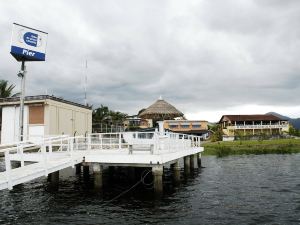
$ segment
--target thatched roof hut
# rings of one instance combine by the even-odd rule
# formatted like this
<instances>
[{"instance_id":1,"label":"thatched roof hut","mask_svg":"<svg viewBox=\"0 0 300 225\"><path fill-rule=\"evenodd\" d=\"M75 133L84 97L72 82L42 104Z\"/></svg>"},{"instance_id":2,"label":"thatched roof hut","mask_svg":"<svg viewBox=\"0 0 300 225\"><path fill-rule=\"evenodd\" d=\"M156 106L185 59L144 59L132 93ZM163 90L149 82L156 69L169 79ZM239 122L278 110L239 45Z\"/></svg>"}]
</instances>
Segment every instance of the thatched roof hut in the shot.
<instances>
[{"instance_id":1,"label":"thatched roof hut","mask_svg":"<svg viewBox=\"0 0 300 225\"><path fill-rule=\"evenodd\" d=\"M155 121L162 120L171 120L177 117L182 117L184 114L178 110L172 105L167 102L161 98L151 105L140 113L138 116L141 118L146 119L151 119Z\"/></svg>"}]
</instances>

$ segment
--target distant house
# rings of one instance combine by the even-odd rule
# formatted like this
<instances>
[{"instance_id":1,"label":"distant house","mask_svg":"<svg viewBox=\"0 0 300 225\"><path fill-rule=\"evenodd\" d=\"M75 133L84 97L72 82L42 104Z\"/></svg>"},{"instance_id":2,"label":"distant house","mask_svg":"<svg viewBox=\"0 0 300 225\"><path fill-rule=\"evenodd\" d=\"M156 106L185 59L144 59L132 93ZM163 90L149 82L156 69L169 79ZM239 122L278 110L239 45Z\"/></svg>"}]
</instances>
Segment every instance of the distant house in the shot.
<instances>
[{"instance_id":1,"label":"distant house","mask_svg":"<svg viewBox=\"0 0 300 225\"><path fill-rule=\"evenodd\" d=\"M241 135L246 136L274 135L279 135L284 132L288 132L289 128L289 122L273 115L267 115L223 115L218 123L221 127L224 134L223 140L234 140L236 137Z\"/></svg>"},{"instance_id":2,"label":"distant house","mask_svg":"<svg viewBox=\"0 0 300 225\"><path fill-rule=\"evenodd\" d=\"M67 134L68 135L84 135L86 132L91 133L92 129L92 111L90 107L52 96L46 95L41 95L37 96L29 96L25 98L24 113L24 140L31 138L37 138L42 136ZM0 99L0 107L2 107L2 116L0 119L2 121L1 138L1 144L11 143L17 141L19 137L19 122L20 100L17 96L16 98L4 98Z\"/></svg>"},{"instance_id":3,"label":"distant house","mask_svg":"<svg viewBox=\"0 0 300 225\"><path fill-rule=\"evenodd\" d=\"M148 119L143 119L136 116L128 116L123 123L125 131L126 130L130 130L132 128L142 128L140 129L152 127L152 120Z\"/></svg>"},{"instance_id":4,"label":"distant house","mask_svg":"<svg viewBox=\"0 0 300 225\"><path fill-rule=\"evenodd\" d=\"M208 122L203 120L165 120L164 123L164 129L166 129L176 133L180 133L196 135L200 136L204 139L207 139L209 135L208 126Z\"/></svg>"}]
</instances>

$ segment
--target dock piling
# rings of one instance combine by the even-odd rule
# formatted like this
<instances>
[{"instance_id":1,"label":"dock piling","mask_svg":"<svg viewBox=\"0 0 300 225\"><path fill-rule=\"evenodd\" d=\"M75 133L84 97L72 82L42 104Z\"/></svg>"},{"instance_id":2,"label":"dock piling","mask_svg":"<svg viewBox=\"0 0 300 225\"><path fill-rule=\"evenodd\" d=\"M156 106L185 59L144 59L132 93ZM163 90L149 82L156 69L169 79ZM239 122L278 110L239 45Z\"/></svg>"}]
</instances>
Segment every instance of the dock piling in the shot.
<instances>
[{"instance_id":1,"label":"dock piling","mask_svg":"<svg viewBox=\"0 0 300 225\"><path fill-rule=\"evenodd\" d=\"M189 175L190 173L190 157L189 156L185 156L184 159L184 171L185 175Z\"/></svg>"},{"instance_id":2,"label":"dock piling","mask_svg":"<svg viewBox=\"0 0 300 225\"><path fill-rule=\"evenodd\" d=\"M154 184L154 191L156 195L161 195L163 192L163 179L162 181L163 173L163 166L156 166L152 167L153 180Z\"/></svg>"},{"instance_id":3,"label":"dock piling","mask_svg":"<svg viewBox=\"0 0 300 225\"><path fill-rule=\"evenodd\" d=\"M89 164L85 162L83 164L82 162L83 170L83 174L84 178L88 178L89 176Z\"/></svg>"},{"instance_id":4,"label":"dock piling","mask_svg":"<svg viewBox=\"0 0 300 225\"><path fill-rule=\"evenodd\" d=\"M103 186L103 176L102 178L103 172L103 166L99 163L93 163L93 167L94 181L94 187L97 189L101 189Z\"/></svg>"},{"instance_id":5,"label":"dock piling","mask_svg":"<svg viewBox=\"0 0 300 225\"><path fill-rule=\"evenodd\" d=\"M194 171L195 167L195 164L194 155L191 155L189 156L190 160L190 170L193 171Z\"/></svg>"},{"instance_id":6,"label":"dock piling","mask_svg":"<svg viewBox=\"0 0 300 225\"><path fill-rule=\"evenodd\" d=\"M135 167L128 167L127 170L128 179L132 182L135 182L136 178L136 171Z\"/></svg>"},{"instance_id":7,"label":"dock piling","mask_svg":"<svg viewBox=\"0 0 300 225\"><path fill-rule=\"evenodd\" d=\"M59 171L58 171L48 174L48 180L50 183L50 188L53 189L58 189L59 181Z\"/></svg>"},{"instance_id":8,"label":"dock piling","mask_svg":"<svg viewBox=\"0 0 300 225\"><path fill-rule=\"evenodd\" d=\"M76 175L82 174L81 173L81 163L80 163L75 166L76 170Z\"/></svg>"},{"instance_id":9,"label":"dock piling","mask_svg":"<svg viewBox=\"0 0 300 225\"><path fill-rule=\"evenodd\" d=\"M202 167L201 154L202 153L197 153L197 158L198 168L201 168Z\"/></svg>"},{"instance_id":10,"label":"dock piling","mask_svg":"<svg viewBox=\"0 0 300 225\"><path fill-rule=\"evenodd\" d=\"M173 165L172 163L172 167L174 175L174 181L177 186L180 182L180 170L179 161L176 161Z\"/></svg>"}]
</instances>

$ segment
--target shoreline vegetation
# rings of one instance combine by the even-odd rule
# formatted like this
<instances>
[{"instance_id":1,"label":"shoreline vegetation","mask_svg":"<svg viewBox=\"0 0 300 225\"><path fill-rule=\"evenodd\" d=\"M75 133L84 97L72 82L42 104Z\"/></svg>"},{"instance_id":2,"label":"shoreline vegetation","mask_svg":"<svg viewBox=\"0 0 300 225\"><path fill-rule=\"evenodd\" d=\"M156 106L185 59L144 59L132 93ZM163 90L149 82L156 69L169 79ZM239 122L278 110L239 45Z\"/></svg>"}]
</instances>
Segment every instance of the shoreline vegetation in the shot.
<instances>
[{"instance_id":1,"label":"shoreline vegetation","mask_svg":"<svg viewBox=\"0 0 300 225\"><path fill-rule=\"evenodd\" d=\"M300 153L300 139L276 139L272 140L245 140L229 141L207 142L203 143L202 146L204 149L203 155L206 156L211 155L215 155L218 157L222 157L232 155L257 154L255 155L264 154L285 154Z\"/></svg>"}]
</instances>

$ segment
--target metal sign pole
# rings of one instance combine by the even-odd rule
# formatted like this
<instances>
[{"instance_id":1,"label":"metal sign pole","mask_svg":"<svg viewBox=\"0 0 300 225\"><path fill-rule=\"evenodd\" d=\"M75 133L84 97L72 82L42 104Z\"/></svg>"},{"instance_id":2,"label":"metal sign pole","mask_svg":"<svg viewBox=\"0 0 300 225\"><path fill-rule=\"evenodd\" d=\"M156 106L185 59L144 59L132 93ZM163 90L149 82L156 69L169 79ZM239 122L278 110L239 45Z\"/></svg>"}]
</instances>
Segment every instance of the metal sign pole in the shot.
<instances>
[{"instance_id":1,"label":"metal sign pole","mask_svg":"<svg viewBox=\"0 0 300 225\"><path fill-rule=\"evenodd\" d=\"M45 61L47 40L48 33L32 28L22 25L13 22L13 26L11 42L11 49L10 53L16 60L22 62L21 69L17 75L21 78L21 89L20 102L19 125L19 141L24 141L24 111L25 89L25 84L26 72L25 61Z\"/></svg>"},{"instance_id":2,"label":"metal sign pole","mask_svg":"<svg viewBox=\"0 0 300 225\"><path fill-rule=\"evenodd\" d=\"M21 71L18 74L18 75L21 79L21 87L20 104L19 122L19 141L23 141L24 139L24 108L25 90L25 76L26 72L25 61L22 61L21 67Z\"/></svg>"}]
</instances>

